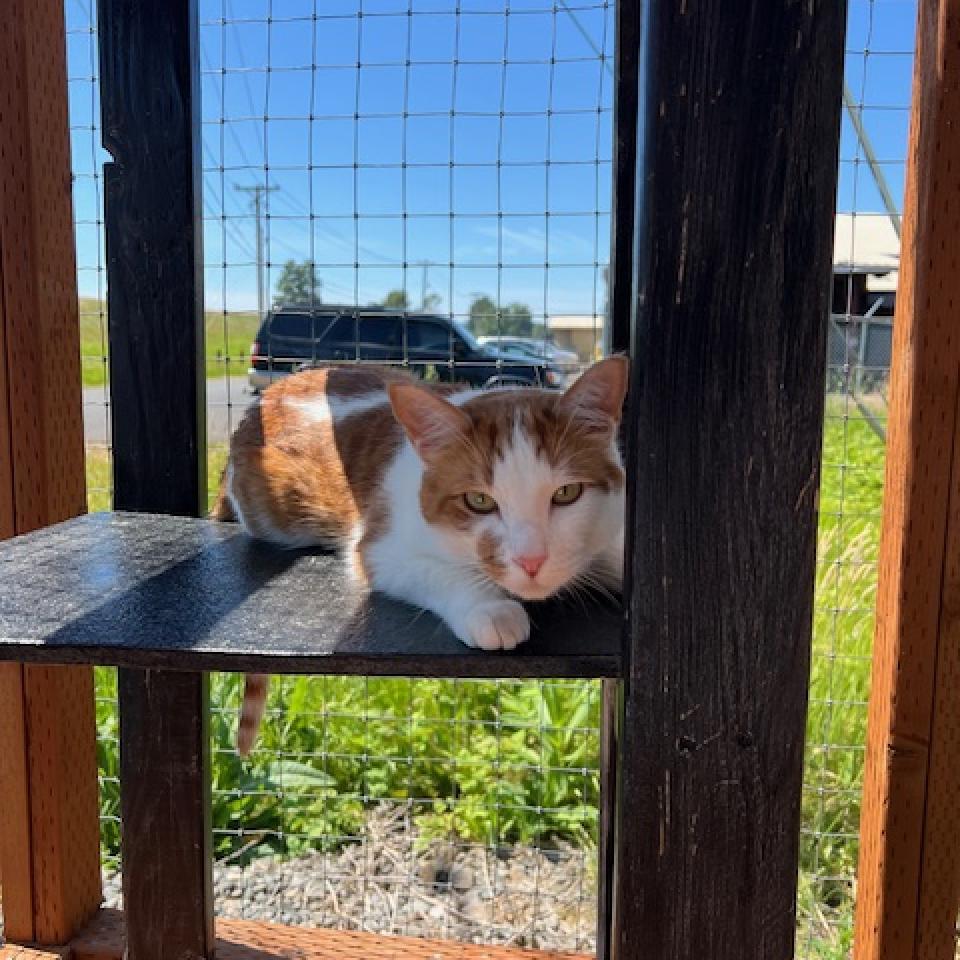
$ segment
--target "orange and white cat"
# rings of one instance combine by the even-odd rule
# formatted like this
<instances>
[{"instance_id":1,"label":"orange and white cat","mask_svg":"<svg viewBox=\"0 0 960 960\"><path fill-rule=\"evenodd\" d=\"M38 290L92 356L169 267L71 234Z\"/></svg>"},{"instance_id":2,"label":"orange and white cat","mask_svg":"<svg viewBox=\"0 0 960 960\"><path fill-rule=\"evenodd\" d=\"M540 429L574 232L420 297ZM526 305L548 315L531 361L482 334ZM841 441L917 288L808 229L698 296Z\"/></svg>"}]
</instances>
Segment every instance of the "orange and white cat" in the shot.
<instances>
[{"instance_id":1,"label":"orange and white cat","mask_svg":"<svg viewBox=\"0 0 960 960\"><path fill-rule=\"evenodd\" d=\"M250 535L289 547L323 545L341 548L351 574L365 585L438 614L466 645L487 650L512 649L529 638L530 620L520 601L536 601L583 584L620 586L623 559L624 473L617 445L617 428L627 384L627 360L613 356L592 366L564 393L528 388L474 389L421 384L399 371L344 366L303 372L272 385L234 433L214 518L239 521ZM266 677L248 676L240 732L241 754L252 746L266 699Z\"/></svg>"}]
</instances>

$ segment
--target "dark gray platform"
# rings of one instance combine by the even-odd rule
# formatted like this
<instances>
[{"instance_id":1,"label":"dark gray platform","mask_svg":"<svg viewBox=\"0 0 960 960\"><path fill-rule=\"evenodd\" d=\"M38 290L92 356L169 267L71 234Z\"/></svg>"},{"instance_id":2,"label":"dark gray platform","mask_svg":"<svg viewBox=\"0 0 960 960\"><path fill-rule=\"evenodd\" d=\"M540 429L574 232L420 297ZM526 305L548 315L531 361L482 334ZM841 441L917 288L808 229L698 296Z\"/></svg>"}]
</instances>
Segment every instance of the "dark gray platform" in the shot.
<instances>
[{"instance_id":1,"label":"dark gray platform","mask_svg":"<svg viewBox=\"0 0 960 960\"><path fill-rule=\"evenodd\" d=\"M438 676L618 676L622 612L608 602L555 601L528 607L535 627L531 640L514 652L495 653L467 650L437 618L385 597L360 591L347 582L337 556L315 552L283 551L251 540L234 524L147 514L117 513L86 516L0 543L0 659L202 670Z\"/></svg>"}]
</instances>

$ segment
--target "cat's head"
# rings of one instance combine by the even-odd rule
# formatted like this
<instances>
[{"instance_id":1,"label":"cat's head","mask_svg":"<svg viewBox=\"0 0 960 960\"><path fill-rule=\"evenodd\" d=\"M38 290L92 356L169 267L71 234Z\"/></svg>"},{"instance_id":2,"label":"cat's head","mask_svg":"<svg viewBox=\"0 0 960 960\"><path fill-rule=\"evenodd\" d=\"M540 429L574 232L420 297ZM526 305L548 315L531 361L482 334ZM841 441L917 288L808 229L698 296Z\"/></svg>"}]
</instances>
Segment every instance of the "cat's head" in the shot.
<instances>
[{"instance_id":1,"label":"cat's head","mask_svg":"<svg viewBox=\"0 0 960 960\"><path fill-rule=\"evenodd\" d=\"M592 366L563 394L525 388L490 391L452 402L416 384L391 384L390 399L395 414L424 465L419 504L426 520L444 533L453 550L510 593L522 599L543 599L584 576L595 555L610 546L622 523L623 470L616 446L616 432L627 384L627 360L613 356Z\"/></svg>"}]
</instances>

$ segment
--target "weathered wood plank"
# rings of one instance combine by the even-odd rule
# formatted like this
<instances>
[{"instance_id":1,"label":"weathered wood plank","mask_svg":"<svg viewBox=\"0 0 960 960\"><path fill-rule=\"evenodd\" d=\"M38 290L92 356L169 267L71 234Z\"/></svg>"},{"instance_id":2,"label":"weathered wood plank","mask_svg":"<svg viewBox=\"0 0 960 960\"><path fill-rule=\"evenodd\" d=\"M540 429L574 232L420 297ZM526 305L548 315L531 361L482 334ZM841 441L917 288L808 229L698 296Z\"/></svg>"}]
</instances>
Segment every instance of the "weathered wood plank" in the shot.
<instances>
[{"instance_id":1,"label":"weathered wood plank","mask_svg":"<svg viewBox=\"0 0 960 960\"><path fill-rule=\"evenodd\" d=\"M119 691L121 750L123 895L127 921L126 954L127 960L179 960L214 956L210 803L208 675L200 673L126 669L119 672Z\"/></svg>"},{"instance_id":2,"label":"weathered wood plank","mask_svg":"<svg viewBox=\"0 0 960 960\"><path fill-rule=\"evenodd\" d=\"M954 200L960 188L960 130L955 122L960 106L960 8L957 0L921 0L919 14L913 100L908 149L901 263L894 335L878 598L862 814L855 945L856 960L906 960L953 957L953 931L957 911L956 756L957 676L958 498L957 450L960 439L960 342L956 329L956 305L960 300L960 207Z\"/></svg>"},{"instance_id":3,"label":"weathered wood plank","mask_svg":"<svg viewBox=\"0 0 960 960\"><path fill-rule=\"evenodd\" d=\"M198 516L206 508L205 374L203 325L199 65L197 0L134 2L130 0L105 0L98 4L103 143L114 159L104 167L114 499L117 508Z\"/></svg>"},{"instance_id":4,"label":"weathered wood plank","mask_svg":"<svg viewBox=\"0 0 960 960\"><path fill-rule=\"evenodd\" d=\"M533 606L535 631L531 640L513 652L487 652L467 649L433 616L401 603L357 589L345 575L341 561L333 555L282 550L250 540L235 524L144 514L97 514L0 545L0 579L12 589L0 593L0 659L288 673L361 673L439 676L618 676L622 618L619 606L599 601L590 609L573 600Z\"/></svg>"},{"instance_id":5,"label":"weathered wood plank","mask_svg":"<svg viewBox=\"0 0 960 960\"><path fill-rule=\"evenodd\" d=\"M629 408L628 587L629 647L621 744L614 953L617 960L780 960L793 956L800 799L813 598L824 363L843 62L844 4L835 0L686 4L658 0L643 5L641 101L645 109L638 168L636 324L633 333L634 368Z\"/></svg>"},{"instance_id":6,"label":"weathered wood plank","mask_svg":"<svg viewBox=\"0 0 960 960\"><path fill-rule=\"evenodd\" d=\"M98 4L103 142L113 159L104 170L115 505L130 510L192 516L205 512L206 478L204 329L202 277L200 57L197 0L140 1L103 0ZM120 669L122 851L124 896L130 922L127 952L130 960L154 960L211 957L213 949L210 844L210 778L207 736L207 680L204 674ZM175 628L167 615L179 607L180 626L198 638L214 626L202 597L220 593L221 585L200 554L180 556L181 568L139 558L140 582L128 566L126 586L107 606L125 619L131 636L162 647ZM256 573L240 571L221 614L237 609L258 582ZM179 582L179 598L165 591ZM269 635L270 627L262 620L257 631ZM182 628L177 639L190 646Z\"/></svg>"}]
</instances>

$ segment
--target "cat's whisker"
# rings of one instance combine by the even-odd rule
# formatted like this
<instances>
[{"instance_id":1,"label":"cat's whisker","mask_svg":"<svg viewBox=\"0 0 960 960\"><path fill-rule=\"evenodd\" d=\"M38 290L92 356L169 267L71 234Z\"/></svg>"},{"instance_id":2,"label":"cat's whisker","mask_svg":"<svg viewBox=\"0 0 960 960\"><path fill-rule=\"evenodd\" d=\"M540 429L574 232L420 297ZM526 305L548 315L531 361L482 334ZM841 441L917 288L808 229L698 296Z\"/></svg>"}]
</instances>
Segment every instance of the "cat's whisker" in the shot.
<instances>
[{"instance_id":1,"label":"cat's whisker","mask_svg":"<svg viewBox=\"0 0 960 960\"><path fill-rule=\"evenodd\" d=\"M596 590L604 597L612 602L617 602L618 598L618 592L612 586L609 581L597 577L593 577L590 582Z\"/></svg>"}]
</instances>

